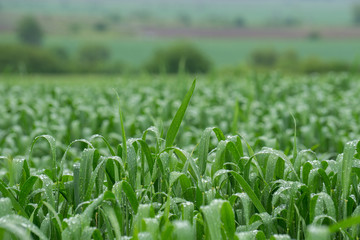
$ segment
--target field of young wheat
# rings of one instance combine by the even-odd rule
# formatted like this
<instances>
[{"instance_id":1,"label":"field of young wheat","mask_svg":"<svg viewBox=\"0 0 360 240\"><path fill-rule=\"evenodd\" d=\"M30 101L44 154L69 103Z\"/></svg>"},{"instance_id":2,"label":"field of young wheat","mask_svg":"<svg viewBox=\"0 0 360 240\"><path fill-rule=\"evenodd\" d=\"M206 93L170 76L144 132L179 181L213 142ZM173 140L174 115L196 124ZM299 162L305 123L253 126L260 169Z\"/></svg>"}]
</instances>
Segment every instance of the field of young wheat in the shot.
<instances>
[{"instance_id":1,"label":"field of young wheat","mask_svg":"<svg viewBox=\"0 0 360 240\"><path fill-rule=\"evenodd\" d=\"M86 77L78 81L56 81L38 82L30 80L20 84L4 80L0 85L0 239L176 239L180 240L203 239L357 239L360 234L360 146L360 109L358 100L360 95L360 77L338 74L287 77L273 74L238 77L214 77L191 82L191 78L181 79L171 78L158 80L149 76L141 80L131 79L107 82L105 78L87 83Z\"/></svg>"}]
</instances>

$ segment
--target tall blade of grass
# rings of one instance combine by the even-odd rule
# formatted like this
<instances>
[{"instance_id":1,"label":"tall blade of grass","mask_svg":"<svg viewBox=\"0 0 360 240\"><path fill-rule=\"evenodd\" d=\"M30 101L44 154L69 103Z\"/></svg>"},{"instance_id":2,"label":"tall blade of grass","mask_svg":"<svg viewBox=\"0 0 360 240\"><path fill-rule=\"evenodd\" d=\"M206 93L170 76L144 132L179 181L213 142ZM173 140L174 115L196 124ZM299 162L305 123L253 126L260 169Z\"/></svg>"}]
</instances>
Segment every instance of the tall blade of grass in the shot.
<instances>
[{"instance_id":1,"label":"tall blade of grass","mask_svg":"<svg viewBox=\"0 0 360 240\"><path fill-rule=\"evenodd\" d=\"M234 206L236 199L239 198L241 202L242 206L242 215L241 217L245 220L240 220L244 222L241 222L238 224L249 225L249 223L251 215L251 200L247 194L245 193L235 193L235 194L231 196L229 200L230 204Z\"/></svg>"},{"instance_id":2,"label":"tall blade of grass","mask_svg":"<svg viewBox=\"0 0 360 240\"><path fill-rule=\"evenodd\" d=\"M101 138L104 142L109 150L112 156L116 156L116 153L115 152L108 141L107 140L106 138L99 134L96 134L90 137L90 143L93 139L97 138Z\"/></svg>"},{"instance_id":3,"label":"tall blade of grass","mask_svg":"<svg viewBox=\"0 0 360 240\"><path fill-rule=\"evenodd\" d=\"M151 154L151 152L147 143L143 140L138 140L139 144L140 143L142 151L144 152L146 158L150 173L153 173L154 164L154 160Z\"/></svg>"},{"instance_id":4,"label":"tall blade of grass","mask_svg":"<svg viewBox=\"0 0 360 240\"><path fill-rule=\"evenodd\" d=\"M94 227L89 227L87 226L82 232L80 239L89 240L93 239L92 238L92 236L96 228Z\"/></svg>"},{"instance_id":5,"label":"tall blade of grass","mask_svg":"<svg viewBox=\"0 0 360 240\"><path fill-rule=\"evenodd\" d=\"M84 143L89 147L92 149L94 149L94 147L90 142L85 139L78 139L73 141L67 146L67 147L64 153L60 163L60 171L59 175L62 176L62 174L65 162L66 162L66 158L67 154L70 150L73 144L78 143Z\"/></svg>"},{"instance_id":6,"label":"tall blade of grass","mask_svg":"<svg viewBox=\"0 0 360 240\"><path fill-rule=\"evenodd\" d=\"M61 233L62 227L61 221L60 219L57 212L55 210L49 203L45 202L42 203L47 207L49 212L51 212L56 221L57 225L57 226Z\"/></svg>"},{"instance_id":7,"label":"tall blade of grass","mask_svg":"<svg viewBox=\"0 0 360 240\"><path fill-rule=\"evenodd\" d=\"M96 180L97 177L99 173L99 171L104 171L104 169L105 159L102 159L95 169L91 174L91 178L90 178L88 186L86 190L85 195L83 199L85 200L83 201L89 201L91 197L91 194L93 190Z\"/></svg>"},{"instance_id":8,"label":"tall blade of grass","mask_svg":"<svg viewBox=\"0 0 360 240\"><path fill-rule=\"evenodd\" d=\"M234 135L236 135L238 129L238 125L239 111L239 105L238 101L235 101L234 108L234 113L233 120L231 126L231 133Z\"/></svg>"},{"instance_id":9,"label":"tall blade of grass","mask_svg":"<svg viewBox=\"0 0 360 240\"><path fill-rule=\"evenodd\" d=\"M160 238L161 240L165 240L172 239L172 238L174 227L171 223L167 221L162 228L161 236Z\"/></svg>"},{"instance_id":10,"label":"tall blade of grass","mask_svg":"<svg viewBox=\"0 0 360 240\"><path fill-rule=\"evenodd\" d=\"M19 226L14 223L10 222L6 219L2 217L1 219L0 217L0 229L3 230L2 232L1 230L1 237L4 237L4 232L3 231L7 232L7 233L11 233L12 235L5 235L6 236L9 238L7 239L13 239L14 237L18 239L27 240L31 240L31 239L27 231L23 228Z\"/></svg>"},{"instance_id":11,"label":"tall blade of grass","mask_svg":"<svg viewBox=\"0 0 360 240\"><path fill-rule=\"evenodd\" d=\"M121 108L120 99L119 95L115 90L116 96L117 94L118 106L119 106L118 111L120 119L121 128L122 136L122 157L123 161L127 162L127 142L125 130L123 119L123 114Z\"/></svg>"},{"instance_id":12,"label":"tall blade of grass","mask_svg":"<svg viewBox=\"0 0 360 240\"><path fill-rule=\"evenodd\" d=\"M173 239L176 240L195 240L195 235L194 230L191 224L187 221L174 221L173 224L174 228L173 233Z\"/></svg>"},{"instance_id":13,"label":"tall blade of grass","mask_svg":"<svg viewBox=\"0 0 360 240\"><path fill-rule=\"evenodd\" d=\"M166 136L165 143L165 147L167 148L172 146L178 131L181 123L185 114L185 112L188 106L196 85L196 80L195 78L191 87L185 96L171 123Z\"/></svg>"},{"instance_id":14,"label":"tall blade of grass","mask_svg":"<svg viewBox=\"0 0 360 240\"><path fill-rule=\"evenodd\" d=\"M11 201L12 205L17 213L27 218L29 217L25 210L24 209L19 203L11 192L7 189L7 185L1 180L0 181L0 192L1 192L3 197L8 197Z\"/></svg>"},{"instance_id":15,"label":"tall blade of grass","mask_svg":"<svg viewBox=\"0 0 360 240\"><path fill-rule=\"evenodd\" d=\"M215 161L212 165L211 170L211 176L213 177L215 173L223 167L225 161L225 157L227 141L226 140L224 141L220 141L217 146L216 149Z\"/></svg>"},{"instance_id":16,"label":"tall blade of grass","mask_svg":"<svg viewBox=\"0 0 360 240\"><path fill-rule=\"evenodd\" d=\"M357 140L346 143L344 150L344 153L341 166L341 189L342 193L341 195L341 199L343 202L343 208L342 217L344 220L347 216L347 199L349 196L349 192L351 181L352 168L356 147L359 141Z\"/></svg>"},{"instance_id":17,"label":"tall blade of grass","mask_svg":"<svg viewBox=\"0 0 360 240\"><path fill-rule=\"evenodd\" d=\"M292 161L294 164L294 162L297 157L297 152L298 154L297 149L297 129L296 120L295 116L291 113L292 119L293 117L294 125L294 133L293 148L293 152Z\"/></svg>"},{"instance_id":18,"label":"tall blade of grass","mask_svg":"<svg viewBox=\"0 0 360 240\"><path fill-rule=\"evenodd\" d=\"M201 185L199 186L202 186L201 179L199 172L198 167L195 162L191 156L181 149L174 147L173 148L169 148L169 149L173 149L175 154L180 158L182 159L186 159L186 163L184 164L188 163L190 166L190 167L189 171L193 178L196 179L197 183Z\"/></svg>"},{"instance_id":19,"label":"tall blade of grass","mask_svg":"<svg viewBox=\"0 0 360 240\"><path fill-rule=\"evenodd\" d=\"M235 216L232 208L229 202L227 201L223 203L221 207L221 220L223 224L227 238L227 239L231 240L234 239L235 231Z\"/></svg>"},{"instance_id":20,"label":"tall blade of grass","mask_svg":"<svg viewBox=\"0 0 360 240\"><path fill-rule=\"evenodd\" d=\"M65 228L62 232L62 239L81 239L81 235L83 230L87 228L92 220L93 213L95 209L96 208L103 202L105 194L102 194L97 198L92 201L81 214L77 214L67 219L63 219L66 224L64 224Z\"/></svg>"},{"instance_id":21,"label":"tall blade of grass","mask_svg":"<svg viewBox=\"0 0 360 240\"><path fill-rule=\"evenodd\" d=\"M303 150L298 153L296 158L295 159L293 165L294 163L294 168L297 174L300 175L300 170L302 165L303 165L302 161L303 157L307 154L311 154L314 155L314 158L317 159L316 156L315 152L314 152L311 150Z\"/></svg>"},{"instance_id":22,"label":"tall blade of grass","mask_svg":"<svg viewBox=\"0 0 360 240\"><path fill-rule=\"evenodd\" d=\"M21 216L15 215L8 215L0 218L0 227L9 231L20 238L21 239L31 239L25 230L29 230L36 235L39 239L44 240L48 239L38 227L32 223L27 219Z\"/></svg>"},{"instance_id":23,"label":"tall blade of grass","mask_svg":"<svg viewBox=\"0 0 360 240\"><path fill-rule=\"evenodd\" d=\"M136 195L133 189L130 184L126 181L124 181L124 180L119 183L115 185L114 185L113 189L115 196L120 194L123 190L125 194L130 203L131 206L135 214L137 213L139 205Z\"/></svg>"},{"instance_id":24,"label":"tall blade of grass","mask_svg":"<svg viewBox=\"0 0 360 240\"><path fill-rule=\"evenodd\" d=\"M36 181L40 179L38 176L30 176L25 183L21 186L19 196L18 194L19 204L23 206L23 204L24 206L28 196L32 190L33 187L36 182Z\"/></svg>"},{"instance_id":25,"label":"tall blade of grass","mask_svg":"<svg viewBox=\"0 0 360 240\"><path fill-rule=\"evenodd\" d=\"M349 227L360 224L360 215L356 216L350 217L334 224L329 227L329 231L332 233L334 233L342 229L344 230Z\"/></svg>"},{"instance_id":26,"label":"tall blade of grass","mask_svg":"<svg viewBox=\"0 0 360 240\"><path fill-rule=\"evenodd\" d=\"M106 234L107 232L106 237L109 239L115 239L115 237L113 233L113 231L110 220L109 219L106 214L102 208L99 209L99 210L101 217L104 219L103 228L107 229L106 230Z\"/></svg>"},{"instance_id":27,"label":"tall blade of grass","mask_svg":"<svg viewBox=\"0 0 360 240\"><path fill-rule=\"evenodd\" d=\"M256 195L249 185L241 175L234 171L230 171L230 172L243 189L244 191L249 197L251 199L253 203L260 213L265 212L267 212Z\"/></svg>"},{"instance_id":28,"label":"tall blade of grass","mask_svg":"<svg viewBox=\"0 0 360 240\"><path fill-rule=\"evenodd\" d=\"M355 237L360 235L360 225L356 224L358 225L353 225L351 230L352 234L352 236L355 240ZM360 216L360 206L357 206L352 214L353 217L358 216Z\"/></svg>"},{"instance_id":29,"label":"tall blade of grass","mask_svg":"<svg viewBox=\"0 0 360 240\"><path fill-rule=\"evenodd\" d=\"M218 240L222 239L221 232L220 206L219 208L219 206L222 202L222 200L214 200L210 205L201 207L201 211L203 214L206 223L205 228L209 239L214 240Z\"/></svg>"},{"instance_id":30,"label":"tall blade of grass","mask_svg":"<svg viewBox=\"0 0 360 240\"><path fill-rule=\"evenodd\" d=\"M11 165L9 171L9 175L10 180L9 181L9 185L12 186L15 184L19 184L20 178L22 177L24 168L25 159L21 158L15 158L8 162L11 162Z\"/></svg>"},{"instance_id":31,"label":"tall blade of grass","mask_svg":"<svg viewBox=\"0 0 360 240\"><path fill-rule=\"evenodd\" d=\"M119 240L121 239L121 225L123 225L119 223L119 220L116 215L113 207L108 204L109 203L104 202L102 205L102 209L103 209L105 214L112 226L112 229L115 233L116 239Z\"/></svg>"},{"instance_id":32,"label":"tall blade of grass","mask_svg":"<svg viewBox=\"0 0 360 240\"><path fill-rule=\"evenodd\" d=\"M0 198L0 217L4 217L3 216L12 214L13 210L12 212L12 204L10 199L8 198Z\"/></svg>"},{"instance_id":33,"label":"tall blade of grass","mask_svg":"<svg viewBox=\"0 0 360 240\"><path fill-rule=\"evenodd\" d=\"M42 135L35 138L31 146L31 147L29 155L29 161L31 158L32 152L35 144L38 140L42 138L46 140L49 144L51 149L52 159L52 181L46 176L45 175L41 175L39 176L43 183L46 195L49 202L55 209L58 209L59 195L59 189L60 185L58 183L57 186L57 190L55 193L56 202L52 193L53 189L53 182L58 182L58 174L61 174L60 169L57 162L56 155L56 142L54 138L52 136L48 135Z\"/></svg>"},{"instance_id":34,"label":"tall blade of grass","mask_svg":"<svg viewBox=\"0 0 360 240\"><path fill-rule=\"evenodd\" d=\"M73 177L74 195L74 209L76 209L81 202L81 191L82 191L80 187L80 165L79 163L75 163L73 166Z\"/></svg>"},{"instance_id":35,"label":"tall blade of grass","mask_svg":"<svg viewBox=\"0 0 360 240\"><path fill-rule=\"evenodd\" d=\"M265 175L265 179L268 184L270 184L273 180L276 174L275 171L276 171L276 167L278 159L278 156L271 154L268 157L265 170L266 171Z\"/></svg>"},{"instance_id":36,"label":"tall blade of grass","mask_svg":"<svg viewBox=\"0 0 360 240\"><path fill-rule=\"evenodd\" d=\"M277 156L283 160L288 166L291 170L296 178L297 181L300 181L300 179L295 170L292 163L284 153L278 150L277 150L270 148L264 148L259 152L258 152L253 156L257 155L255 156L262 154L272 154Z\"/></svg>"},{"instance_id":37,"label":"tall blade of grass","mask_svg":"<svg viewBox=\"0 0 360 240\"><path fill-rule=\"evenodd\" d=\"M93 168L93 163L94 155L96 150L94 149L85 149L82 153L80 163L79 181L80 193L80 202L84 201L85 194L88 188L88 184L89 184Z\"/></svg>"},{"instance_id":38,"label":"tall blade of grass","mask_svg":"<svg viewBox=\"0 0 360 240\"><path fill-rule=\"evenodd\" d=\"M192 223L194 215L194 203L192 202L188 202L188 201L186 202L181 204L181 218L182 220L186 220Z\"/></svg>"},{"instance_id":39,"label":"tall blade of grass","mask_svg":"<svg viewBox=\"0 0 360 240\"><path fill-rule=\"evenodd\" d=\"M140 206L139 204L137 215L136 215L134 220L133 223L134 232L136 231L140 231L142 228L142 222L144 219L148 219L156 217L155 216L154 210L151 204L141 204Z\"/></svg>"},{"instance_id":40,"label":"tall blade of grass","mask_svg":"<svg viewBox=\"0 0 360 240\"><path fill-rule=\"evenodd\" d=\"M56 142L54 138L52 136L48 135L43 135L36 137L32 143L29 155L29 161L31 158L34 146L37 141L42 138L46 140L49 143L51 151L52 157L52 180L55 182L57 182L58 178L58 165L56 157Z\"/></svg>"},{"instance_id":41,"label":"tall blade of grass","mask_svg":"<svg viewBox=\"0 0 360 240\"><path fill-rule=\"evenodd\" d=\"M212 128L207 128L203 133L198 147L199 151L199 155L198 164L200 173L202 176L205 172L206 168L207 159L209 148L210 139L210 135L212 131Z\"/></svg>"},{"instance_id":42,"label":"tall blade of grass","mask_svg":"<svg viewBox=\"0 0 360 240\"><path fill-rule=\"evenodd\" d=\"M136 186L137 168L137 158L135 150L132 144L129 144L128 148L127 146L127 163L129 175L129 181L131 186L135 189L136 188L135 184Z\"/></svg>"},{"instance_id":43,"label":"tall blade of grass","mask_svg":"<svg viewBox=\"0 0 360 240\"><path fill-rule=\"evenodd\" d=\"M150 233L152 237L152 239L158 239L159 233L159 223L158 219L152 218L143 218L142 223L142 231L145 231Z\"/></svg>"}]
</instances>

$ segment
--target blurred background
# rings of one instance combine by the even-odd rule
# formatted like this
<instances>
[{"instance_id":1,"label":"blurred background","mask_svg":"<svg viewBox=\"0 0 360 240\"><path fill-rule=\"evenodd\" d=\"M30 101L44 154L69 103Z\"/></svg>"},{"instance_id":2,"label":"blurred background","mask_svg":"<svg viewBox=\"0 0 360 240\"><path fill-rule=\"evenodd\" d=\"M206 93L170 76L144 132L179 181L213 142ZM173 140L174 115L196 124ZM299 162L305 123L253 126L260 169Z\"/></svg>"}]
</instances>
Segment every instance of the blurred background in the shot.
<instances>
[{"instance_id":1,"label":"blurred background","mask_svg":"<svg viewBox=\"0 0 360 240\"><path fill-rule=\"evenodd\" d=\"M360 53L360 1L345 0L180 0L35 0L0 0L0 73L70 73L74 74L87 73L115 74L148 72L153 73L176 73L180 72L203 73L214 71L244 71L248 69L271 70L277 69L284 72L303 73L338 71L359 71Z\"/></svg>"}]
</instances>

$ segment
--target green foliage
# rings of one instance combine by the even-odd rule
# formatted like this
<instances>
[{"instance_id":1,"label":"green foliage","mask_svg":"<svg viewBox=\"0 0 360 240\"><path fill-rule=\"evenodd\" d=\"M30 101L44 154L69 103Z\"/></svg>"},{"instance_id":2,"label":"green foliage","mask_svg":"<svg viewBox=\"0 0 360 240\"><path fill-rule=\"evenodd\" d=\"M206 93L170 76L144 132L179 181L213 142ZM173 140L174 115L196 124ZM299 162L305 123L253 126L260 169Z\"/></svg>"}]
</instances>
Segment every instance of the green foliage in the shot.
<instances>
[{"instance_id":1,"label":"green foliage","mask_svg":"<svg viewBox=\"0 0 360 240\"><path fill-rule=\"evenodd\" d=\"M350 65L344 62L338 61L332 61L326 62L318 58L314 57L309 57L311 58L304 59L300 64L300 70L305 73L324 73L333 71L334 72L347 72L351 70L351 69Z\"/></svg>"},{"instance_id":2,"label":"green foliage","mask_svg":"<svg viewBox=\"0 0 360 240\"><path fill-rule=\"evenodd\" d=\"M165 49L158 50L152 58L145 67L149 72L154 73L159 73L163 72L168 73L177 73L181 72L194 73L205 73L210 71L212 65L209 59L199 50L195 47L191 45L187 44L178 44Z\"/></svg>"},{"instance_id":3,"label":"green foliage","mask_svg":"<svg viewBox=\"0 0 360 240\"><path fill-rule=\"evenodd\" d=\"M124 68L124 64L121 62L110 62L111 55L109 50L105 46L101 45L85 45L79 49L77 61L75 63L72 67L73 72L90 73L109 73L107 74L123 72Z\"/></svg>"},{"instance_id":4,"label":"green foliage","mask_svg":"<svg viewBox=\"0 0 360 240\"><path fill-rule=\"evenodd\" d=\"M281 69L291 72L297 72L301 69L299 69L299 65L301 61L297 53L298 52L296 52L292 50L288 50L280 54L279 58L277 62L277 66Z\"/></svg>"},{"instance_id":5,"label":"green foliage","mask_svg":"<svg viewBox=\"0 0 360 240\"><path fill-rule=\"evenodd\" d=\"M360 25L360 4L354 4L352 7L353 21L355 25Z\"/></svg>"},{"instance_id":6,"label":"green foliage","mask_svg":"<svg viewBox=\"0 0 360 240\"><path fill-rule=\"evenodd\" d=\"M63 61L67 61L70 60L70 57L68 52L65 48L60 46L57 46L52 48L51 47L50 52L54 55L59 59Z\"/></svg>"},{"instance_id":7,"label":"green foliage","mask_svg":"<svg viewBox=\"0 0 360 240\"><path fill-rule=\"evenodd\" d=\"M355 98L360 93L360 83L347 74L293 78L282 78L278 75L253 75L242 81L236 80L186 82L166 81L145 81L98 83L92 85L90 81L76 86L72 78L70 88L54 84L21 85L2 84L0 88L1 138L0 147L0 237L4 239L176 239L181 240L234 239L355 239L359 235L360 211L359 205L360 145L358 140L348 142L349 138L356 139L359 128L359 112ZM316 153L305 147L321 144ZM211 125L221 125L224 131L217 127L204 128ZM296 133L294 133L294 117L296 121ZM118 103L113 89L118 92ZM292 115L287 110L292 109Z\"/></svg>"},{"instance_id":8,"label":"green foliage","mask_svg":"<svg viewBox=\"0 0 360 240\"><path fill-rule=\"evenodd\" d=\"M122 62L116 61L109 61L110 54L108 50L101 46L90 46L82 48L77 59L72 59L64 48L58 47L47 49L35 47L31 47L24 45L0 45L0 73L19 73L23 74L30 73L92 73L115 74L122 73L128 69Z\"/></svg>"},{"instance_id":9,"label":"green foliage","mask_svg":"<svg viewBox=\"0 0 360 240\"><path fill-rule=\"evenodd\" d=\"M122 16L118 13L111 13L106 16L106 17L110 22L114 23L118 23L122 21Z\"/></svg>"},{"instance_id":10,"label":"green foliage","mask_svg":"<svg viewBox=\"0 0 360 240\"><path fill-rule=\"evenodd\" d=\"M17 34L21 42L25 44L34 45L41 45L43 36L43 31L40 25L34 17L30 16L24 16L19 22L17 28Z\"/></svg>"},{"instance_id":11,"label":"green foliage","mask_svg":"<svg viewBox=\"0 0 360 240\"><path fill-rule=\"evenodd\" d=\"M99 45L87 45L80 48L78 54L80 62L85 65L89 65L93 66L109 60L110 56L110 52L109 51L106 47Z\"/></svg>"},{"instance_id":12,"label":"green foliage","mask_svg":"<svg viewBox=\"0 0 360 240\"><path fill-rule=\"evenodd\" d=\"M93 27L95 31L101 32L106 31L108 27L107 23L102 21L97 21L99 22L94 23Z\"/></svg>"},{"instance_id":13,"label":"green foliage","mask_svg":"<svg viewBox=\"0 0 360 240\"><path fill-rule=\"evenodd\" d=\"M320 32L313 30L314 31L310 31L308 34L308 39L313 41L318 40L322 37L321 36Z\"/></svg>"},{"instance_id":14,"label":"green foliage","mask_svg":"<svg viewBox=\"0 0 360 240\"><path fill-rule=\"evenodd\" d=\"M236 27L241 28L246 26L246 22L244 18L240 17L238 17L234 19L234 24Z\"/></svg>"},{"instance_id":15,"label":"green foliage","mask_svg":"<svg viewBox=\"0 0 360 240\"><path fill-rule=\"evenodd\" d=\"M183 25L186 26L190 26L192 22L191 16L185 13L181 13L181 15L180 13L178 17L177 17L179 22Z\"/></svg>"},{"instance_id":16,"label":"green foliage","mask_svg":"<svg viewBox=\"0 0 360 240\"><path fill-rule=\"evenodd\" d=\"M260 67L273 67L275 66L277 62L279 57L277 52L273 49L269 48L264 48L266 49L257 49L253 51L250 55L250 63L255 66Z\"/></svg>"},{"instance_id":17,"label":"green foliage","mask_svg":"<svg viewBox=\"0 0 360 240\"><path fill-rule=\"evenodd\" d=\"M82 27L81 26L79 23L74 22L72 23L71 23L68 25L68 29L71 33L75 34L79 33Z\"/></svg>"},{"instance_id":18,"label":"green foliage","mask_svg":"<svg viewBox=\"0 0 360 240\"><path fill-rule=\"evenodd\" d=\"M251 67L264 70L272 70L277 69L285 72L296 73L303 73L307 74L316 73L341 72L359 71L359 69L352 67L352 65L347 62L341 61L328 61L315 57L310 57L302 59L298 56L297 52L292 50L288 50L283 52L278 52L273 49L257 49L252 52L249 59L250 61Z\"/></svg>"},{"instance_id":19,"label":"green foliage","mask_svg":"<svg viewBox=\"0 0 360 240\"><path fill-rule=\"evenodd\" d=\"M40 48L35 47L12 45L0 45L0 72L5 73L59 73L65 71L65 64L52 53Z\"/></svg>"}]
</instances>

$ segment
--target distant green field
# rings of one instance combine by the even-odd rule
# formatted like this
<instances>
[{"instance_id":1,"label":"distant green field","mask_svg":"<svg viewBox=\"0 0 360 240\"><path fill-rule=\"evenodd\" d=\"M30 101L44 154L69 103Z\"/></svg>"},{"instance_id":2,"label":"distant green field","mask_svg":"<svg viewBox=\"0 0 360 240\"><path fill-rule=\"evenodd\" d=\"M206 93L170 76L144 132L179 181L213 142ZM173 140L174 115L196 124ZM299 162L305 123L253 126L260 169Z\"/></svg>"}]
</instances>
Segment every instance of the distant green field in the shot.
<instances>
[{"instance_id":1,"label":"distant green field","mask_svg":"<svg viewBox=\"0 0 360 240\"><path fill-rule=\"evenodd\" d=\"M191 18L192 22L197 22L205 23L210 20L219 21L231 21L235 18L240 16L244 18L248 24L253 26L266 25L270 21L274 21L291 17L300 20L301 23L308 25L347 25L351 24L352 18L351 13L352 1L345 0L341 1L289 1L283 0L263 1L213 1L209 2L195 1L161 1L157 0L145 1L92 1L85 4L81 1L46 1L42 0L32 1L17 0L11 1L4 1L0 1L3 11L10 11L14 13L25 13L55 15L81 15L104 16L115 13L124 17L135 16L145 17L151 19L173 20L184 14Z\"/></svg>"},{"instance_id":2,"label":"distant green field","mask_svg":"<svg viewBox=\"0 0 360 240\"><path fill-rule=\"evenodd\" d=\"M274 48L280 51L285 51L291 49L296 51L302 57L316 56L326 60L341 60L351 62L357 59L360 55L360 41L353 39L343 39L339 40L331 39L321 39L313 41L305 39L296 40L276 39L224 39L213 39L197 38L189 41L195 44L209 56L217 67L222 67L230 65L235 65L245 61L249 55L254 49L263 48ZM105 45L110 49L113 60L119 60L136 67L140 66L150 59L152 55L157 49L165 47L175 43L180 40L165 38L131 38L129 37L123 38L112 36L104 36L90 37L80 36L76 37L60 36L50 36L45 39L44 47L64 46L74 57L77 49L83 45L90 43L97 43ZM0 39L0 43L12 43L17 42L15 35L2 35ZM93 39L91 42L87 39Z\"/></svg>"}]
</instances>

